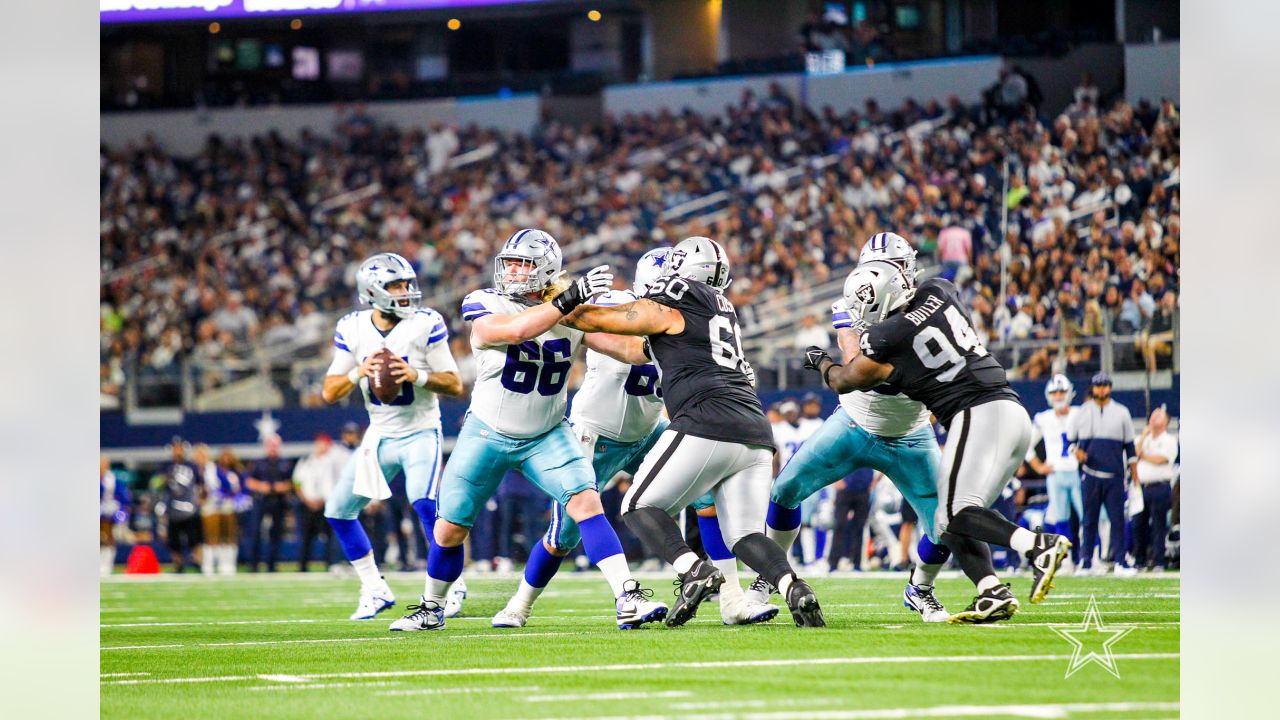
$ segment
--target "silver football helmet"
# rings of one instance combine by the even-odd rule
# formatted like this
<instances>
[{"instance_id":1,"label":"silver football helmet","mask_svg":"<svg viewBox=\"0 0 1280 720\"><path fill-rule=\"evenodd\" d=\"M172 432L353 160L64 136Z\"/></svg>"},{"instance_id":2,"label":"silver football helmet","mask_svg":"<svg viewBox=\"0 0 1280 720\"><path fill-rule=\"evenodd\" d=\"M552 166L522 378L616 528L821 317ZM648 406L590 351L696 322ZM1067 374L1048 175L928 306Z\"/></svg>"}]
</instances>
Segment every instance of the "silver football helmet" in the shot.
<instances>
[{"instance_id":1,"label":"silver football helmet","mask_svg":"<svg viewBox=\"0 0 1280 720\"><path fill-rule=\"evenodd\" d=\"M664 275L674 275L703 282L720 292L726 289L731 281L728 255L720 244L707 237L696 236L684 239L673 248L665 263Z\"/></svg>"},{"instance_id":2,"label":"silver football helmet","mask_svg":"<svg viewBox=\"0 0 1280 720\"><path fill-rule=\"evenodd\" d=\"M560 275L562 266L562 254L557 242L549 233L536 229L523 229L513 234L502 247L494 261L494 286L499 292L509 295L523 295L544 290Z\"/></svg>"},{"instance_id":3,"label":"silver football helmet","mask_svg":"<svg viewBox=\"0 0 1280 720\"><path fill-rule=\"evenodd\" d=\"M843 299L851 317L855 320L861 320L869 324L883 320L896 310L907 305L917 292L907 281L902 271L894 264L881 261L873 261L856 267L848 276L843 287Z\"/></svg>"},{"instance_id":4,"label":"silver football helmet","mask_svg":"<svg viewBox=\"0 0 1280 720\"><path fill-rule=\"evenodd\" d=\"M897 234L889 232L882 232L872 236L861 250L859 257L859 264L874 261L888 262L897 266L903 273L910 286L914 289L918 272L916 259L917 253L911 246L906 239Z\"/></svg>"},{"instance_id":5,"label":"silver football helmet","mask_svg":"<svg viewBox=\"0 0 1280 720\"><path fill-rule=\"evenodd\" d=\"M380 253L370 257L362 263L356 274L357 292L360 300L387 314L404 319L411 317L418 307L422 294L418 287L415 271L406 259L396 253ZM387 290L386 285L398 281L407 281L408 285L406 291L394 294Z\"/></svg>"},{"instance_id":6,"label":"silver football helmet","mask_svg":"<svg viewBox=\"0 0 1280 720\"><path fill-rule=\"evenodd\" d=\"M644 296L653 282L663 274L668 259L673 249L667 247L651 249L639 258L635 272L632 291L638 296Z\"/></svg>"},{"instance_id":7,"label":"silver football helmet","mask_svg":"<svg viewBox=\"0 0 1280 720\"><path fill-rule=\"evenodd\" d=\"M1054 409L1059 409L1070 406L1075 394L1074 387L1070 380L1063 374L1055 374L1046 385L1045 390L1045 398ZM1052 393L1065 392L1066 394L1064 398L1055 401L1051 396Z\"/></svg>"}]
</instances>

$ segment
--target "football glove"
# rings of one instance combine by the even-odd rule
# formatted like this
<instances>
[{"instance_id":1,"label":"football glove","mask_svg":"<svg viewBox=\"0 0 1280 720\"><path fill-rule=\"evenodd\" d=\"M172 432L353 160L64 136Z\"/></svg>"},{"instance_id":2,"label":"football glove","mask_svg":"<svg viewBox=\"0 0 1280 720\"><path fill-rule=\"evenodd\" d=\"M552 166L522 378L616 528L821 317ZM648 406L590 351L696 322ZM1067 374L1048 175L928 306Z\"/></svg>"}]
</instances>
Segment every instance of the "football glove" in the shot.
<instances>
[{"instance_id":1,"label":"football glove","mask_svg":"<svg viewBox=\"0 0 1280 720\"><path fill-rule=\"evenodd\" d=\"M600 265L573 281L566 290L551 300L554 306L565 316L594 296L608 291L612 288L614 276L607 265Z\"/></svg>"},{"instance_id":2,"label":"football glove","mask_svg":"<svg viewBox=\"0 0 1280 720\"><path fill-rule=\"evenodd\" d=\"M816 346L810 346L806 348L804 368L819 371L821 370L821 364L824 359L832 360L826 350Z\"/></svg>"}]
</instances>

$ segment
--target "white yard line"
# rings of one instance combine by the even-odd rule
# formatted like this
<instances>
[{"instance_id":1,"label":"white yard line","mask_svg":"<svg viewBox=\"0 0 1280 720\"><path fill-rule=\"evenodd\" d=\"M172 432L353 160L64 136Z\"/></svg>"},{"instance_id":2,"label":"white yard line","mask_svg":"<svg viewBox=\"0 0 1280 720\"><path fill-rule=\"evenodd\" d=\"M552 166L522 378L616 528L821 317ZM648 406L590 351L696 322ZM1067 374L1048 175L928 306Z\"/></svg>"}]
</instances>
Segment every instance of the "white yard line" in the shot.
<instances>
[{"instance_id":1,"label":"white yard line","mask_svg":"<svg viewBox=\"0 0 1280 720\"><path fill-rule=\"evenodd\" d=\"M380 696L407 696L430 695L473 694L520 692L534 692L541 691L543 687L537 686L513 687L509 686L487 686L471 688L425 688L385 691L374 693ZM345 686L357 686L361 683L344 683ZM272 688L249 688L255 690Z\"/></svg>"},{"instance_id":2,"label":"white yard line","mask_svg":"<svg viewBox=\"0 0 1280 720\"><path fill-rule=\"evenodd\" d=\"M189 648L193 647L212 648L301 644L394 641L402 640L410 635L399 634L384 637L334 638L278 640L272 641L252 641L208 643L120 646L101 647L100 651L154 649L167 648ZM499 633L486 633L440 634L441 639L500 639L576 635L582 633L566 632L530 632L509 634Z\"/></svg>"},{"instance_id":3,"label":"white yard line","mask_svg":"<svg viewBox=\"0 0 1280 720\"><path fill-rule=\"evenodd\" d=\"M684 715L699 720L728 720L741 717L746 720L788 720L792 718L808 720L893 720L904 718L933 717L978 717L1067 718L1076 713L1178 711L1180 704L1167 702L1111 702L1105 703L1037 704L1033 705L948 705L918 708L854 709L844 710L794 710L724 714ZM712 709L756 706L745 703L725 702L721 704L703 703ZM631 716L594 716L589 720L636 720ZM544 720L584 720L580 714L571 717L549 718Z\"/></svg>"},{"instance_id":4,"label":"white yard line","mask_svg":"<svg viewBox=\"0 0 1280 720\"><path fill-rule=\"evenodd\" d=\"M440 668L432 669L298 674L308 679L337 678L348 679L441 676L507 675L533 675L614 672L679 669L706 669L760 667L790 667L808 665L836 665L943 663L983 663L1059 661L1072 659L1070 654L1022 655L998 656L968 655L946 656L884 656L764 659L755 660L596 665L469 668ZM251 681L260 678L256 675L109 680L102 683L128 685ZM1163 660L1180 658L1180 653L1136 653L1113 655L1117 660Z\"/></svg>"},{"instance_id":5,"label":"white yard line","mask_svg":"<svg viewBox=\"0 0 1280 720\"><path fill-rule=\"evenodd\" d=\"M677 698L689 697L694 694L689 691L661 691L659 692L621 692L599 693L579 693L544 695L532 695L525 697L523 701L532 703L547 702L567 702L613 700L650 699Z\"/></svg>"},{"instance_id":6,"label":"white yard line","mask_svg":"<svg viewBox=\"0 0 1280 720\"><path fill-rule=\"evenodd\" d=\"M385 687L399 685L399 681L377 681L375 682L361 682L302 684L288 684L252 687L247 689L253 691L278 691L301 690L315 690L335 688L374 687Z\"/></svg>"},{"instance_id":7,"label":"white yard line","mask_svg":"<svg viewBox=\"0 0 1280 720\"><path fill-rule=\"evenodd\" d=\"M150 672L117 672L115 673L104 673L100 674L100 678L123 677L150 676Z\"/></svg>"}]
</instances>

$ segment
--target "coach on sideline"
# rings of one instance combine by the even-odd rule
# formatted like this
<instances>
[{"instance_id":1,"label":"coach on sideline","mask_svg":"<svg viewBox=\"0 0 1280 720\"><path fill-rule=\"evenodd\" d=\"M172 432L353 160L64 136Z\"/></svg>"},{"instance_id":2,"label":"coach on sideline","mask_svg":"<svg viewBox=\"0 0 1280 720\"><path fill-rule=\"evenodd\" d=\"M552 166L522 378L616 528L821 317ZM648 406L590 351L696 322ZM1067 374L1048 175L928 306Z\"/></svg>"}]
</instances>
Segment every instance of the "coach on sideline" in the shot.
<instances>
[{"instance_id":1,"label":"coach on sideline","mask_svg":"<svg viewBox=\"0 0 1280 720\"><path fill-rule=\"evenodd\" d=\"M1091 398L1082 405L1073 425L1069 430L1069 440L1075 445L1082 472L1082 496L1083 503L1081 565L1083 574L1103 574L1104 568L1093 569L1093 550L1098 541L1100 510L1105 506L1110 524L1109 554L1114 562L1116 575L1130 575L1135 571L1127 566L1125 539L1126 516L1125 511L1125 471L1127 463L1131 480L1138 480L1134 442L1135 436L1130 410L1111 399L1112 380L1106 372L1099 372L1091 379Z\"/></svg>"}]
</instances>

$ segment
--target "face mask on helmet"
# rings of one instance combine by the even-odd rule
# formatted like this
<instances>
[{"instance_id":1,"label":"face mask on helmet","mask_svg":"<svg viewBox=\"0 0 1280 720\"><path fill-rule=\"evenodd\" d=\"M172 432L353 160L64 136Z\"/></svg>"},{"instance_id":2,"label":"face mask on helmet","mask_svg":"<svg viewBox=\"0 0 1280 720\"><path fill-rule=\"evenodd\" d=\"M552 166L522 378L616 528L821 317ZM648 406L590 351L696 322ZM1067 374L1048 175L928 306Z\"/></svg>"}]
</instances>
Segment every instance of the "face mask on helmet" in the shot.
<instances>
[{"instance_id":1,"label":"face mask on helmet","mask_svg":"<svg viewBox=\"0 0 1280 720\"><path fill-rule=\"evenodd\" d=\"M533 229L524 229L512 235L494 260L494 286L499 292L509 295L523 295L540 292L549 286L560 272L562 259L559 247L554 238L544 231Z\"/></svg>"},{"instance_id":2,"label":"face mask on helmet","mask_svg":"<svg viewBox=\"0 0 1280 720\"><path fill-rule=\"evenodd\" d=\"M422 294L417 285L415 272L406 259L394 253L383 253L371 257L362 264L357 273L357 291L361 301L366 302L385 314L407 319L417 310Z\"/></svg>"}]
</instances>

